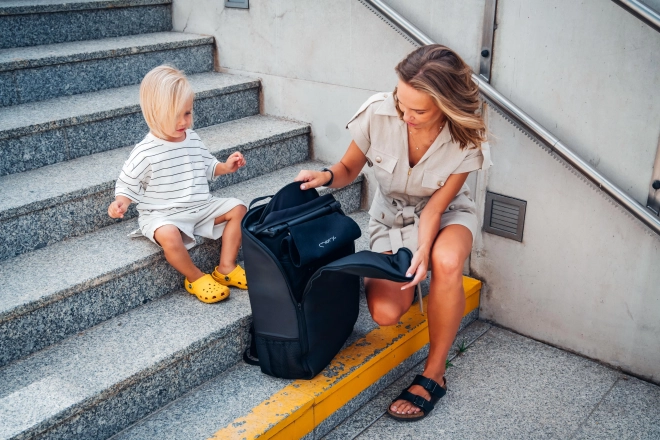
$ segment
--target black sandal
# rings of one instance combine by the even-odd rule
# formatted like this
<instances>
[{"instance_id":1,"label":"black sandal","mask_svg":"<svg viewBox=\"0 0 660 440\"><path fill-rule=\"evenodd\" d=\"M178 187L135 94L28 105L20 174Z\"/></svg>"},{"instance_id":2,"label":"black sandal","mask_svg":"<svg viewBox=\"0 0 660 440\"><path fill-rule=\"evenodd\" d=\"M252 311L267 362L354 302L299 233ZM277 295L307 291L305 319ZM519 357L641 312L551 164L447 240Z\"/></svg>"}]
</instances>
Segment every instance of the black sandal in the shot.
<instances>
[{"instance_id":1,"label":"black sandal","mask_svg":"<svg viewBox=\"0 0 660 440\"><path fill-rule=\"evenodd\" d=\"M444 386L440 386L437 382L421 375L416 375L411 385L400 393L390 404L388 407L387 413L393 418L400 421L417 421L422 419L428 415L434 408L439 399L443 397L446 393L446 379L443 377ZM413 414L399 414L391 410L391 404L398 400L405 400L420 408L422 410ZM412 393L407 389L414 385L420 385L431 394L431 401L427 400L421 396Z\"/></svg>"}]
</instances>

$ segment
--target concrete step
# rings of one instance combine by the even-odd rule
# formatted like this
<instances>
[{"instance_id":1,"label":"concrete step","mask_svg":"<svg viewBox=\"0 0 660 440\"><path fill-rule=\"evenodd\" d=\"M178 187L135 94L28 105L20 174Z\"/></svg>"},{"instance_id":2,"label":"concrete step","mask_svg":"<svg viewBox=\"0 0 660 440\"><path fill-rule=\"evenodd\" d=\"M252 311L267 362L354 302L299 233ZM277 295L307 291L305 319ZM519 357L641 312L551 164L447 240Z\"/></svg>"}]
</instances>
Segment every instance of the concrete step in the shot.
<instances>
[{"instance_id":1,"label":"concrete step","mask_svg":"<svg viewBox=\"0 0 660 440\"><path fill-rule=\"evenodd\" d=\"M46 100L61 96L67 96L140 83L146 72L159 65L169 64L184 70L189 74L211 71L213 67L213 37L172 32L155 33L30 47L0 49L0 105L6 106Z\"/></svg>"},{"instance_id":2,"label":"concrete step","mask_svg":"<svg viewBox=\"0 0 660 440\"><path fill-rule=\"evenodd\" d=\"M323 438L327 440L372 439L533 439L660 439L660 387L633 377L589 359L561 350L512 332L477 321L480 336L472 343L468 338L466 350L451 361L452 365L447 369L448 394L439 401L431 414L420 423L400 423L386 415L385 410L393 398L423 370L423 364L418 364L393 384L356 411L344 422Z\"/></svg>"},{"instance_id":3,"label":"concrete step","mask_svg":"<svg viewBox=\"0 0 660 440\"><path fill-rule=\"evenodd\" d=\"M228 300L212 305L204 304L183 290L178 290L109 320L0 369L0 438L106 438L219 374L238 362L246 344L247 329L250 322L250 308L247 292L232 288L232 295ZM290 181L292 174L278 173L278 182L263 176L257 186L245 186L246 198L265 194L261 191L267 187L270 191ZM125 258L124 252L129 243L112 242L112 249L119 249L113 257L108 250L108 242L104 240L102 252L89 250L88 257L110 260ZM348 188L343 192L344 208L349 209L357 191ZM160 270L157 277L138 277L139 283L149 284L163 275ZM70 270L76 270L78 260L67 263ZM89 300L105 301L104 294ZM322 164L310 161L303 166L317 166ZM77 247L81 253L90 246ZM247 190L257 188L254 194ZM128 286L121 290L136 289ZM118 274L109 274L116 279Z\"/></svg>"},{"instance_id":4,"label":"concrete step","mask_svg":"<svg viewBox=\"0 0 660 440\"><path fill-rule=\"evenodd\" d=\"M351 336L344 347L327 368L312 380L292 380L278 379L262 374L258 367L249 366L241 362L227 371L115 436L111 440L230 439L272 438L280 439L319 438L329 432L372 398L426 357L428 353L426 321L415 303L397 326L379 328L371 319L365 298L362 294L358 321ZM461 329L449 357L456 355L460 343L469 343L485 331L481 323L473 324L477 316L476 304L461 322ZM361 212L361 222L366 229L368 215ZM466 283L474 288L479 282L466 279Z\"/></svg>"},{"instance_id":5,"label":"concrete step","mask_svg":"<svg viewBox=\"0 0 660 440\"><path fill-rule=\"evenodd\" d=\"M54 99L37 103L22 104L17 106L0 108L0 176L21 172L95 153L134 144L140 141L148 131L139 106L139 85L118 88ZM195 95L195 127L199 128L258 114L259 110L259 81L251 78L212 72L189 76Z\"/></svg>"},{"instance_id":6,"label":"concrete step","mask_svg":"<svg viewBox=\"0 0 660 440\"><path fill-rule=\"evenodd\" d=\"M107 206L114 198L114 187L116 179L133 146L104 152L18 174L0 177L0 227L7 228L0 238L0 261L55 243L69 237L81 235L116 222L107 215ZM306 160L309 154L309 126L298 122L258 115L201 129L197 131L212 154L222 160L238 149L244 153L248 165L232 175L221 176L210 185L212 190L233 184ZM137 214L134 206L125 216L126 220Z\"/></svg>"},{"instance_id":7,"label":"concrete step","mask_svg":"<svg viewBox=\"0 0 660 440\"><path fill-rule=\"evenodd\" d=\"M73 2L69 0L5 0L0 5L0 27L3 31L3 37L0 41L0 49L15 47L30 46L148 33L166 31L170 31L172 27L171 0L80 0Z\"/></svg>"},{"instance_id":8,"label":"concrete step","mask_svg":"<svg viewBox=\"0 0 660 440\"><path fill-rule=\"evenodd\" d=\"M161 250L145 238L130 239L127 234L138 226L136 220L129 220L10 259L0 262L0 278L9 282L0 284L0 365L4 365L83 330L181 287L183 279L165 260ZM284 168L275 172L217 190L213 193L221 197L238 197L248 203L254 198L272 193L292 180L301 168L317 169L325 165L319 162L309 161ZM219 252L219 242L199 238L199 245L191 251L193 259L203 271L210 272L217 263ZM360 207L361 177L354 184L335 193L345 210L350 213Z\"/></svg>"}]
</instances>

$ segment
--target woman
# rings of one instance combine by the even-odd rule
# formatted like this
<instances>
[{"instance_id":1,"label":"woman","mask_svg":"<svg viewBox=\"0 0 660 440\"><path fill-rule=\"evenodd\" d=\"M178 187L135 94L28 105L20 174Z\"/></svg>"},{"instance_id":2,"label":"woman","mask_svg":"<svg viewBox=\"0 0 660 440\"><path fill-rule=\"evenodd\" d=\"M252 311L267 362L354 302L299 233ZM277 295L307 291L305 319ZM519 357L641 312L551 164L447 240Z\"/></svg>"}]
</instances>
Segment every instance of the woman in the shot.
<instances>
[{"instance_id":1,"label":"woman","mask_svg":"<svg viewBox=\"0 0 660 440\"><path fill-rule=\"evenodd\" d=\"M414 278L404 285L386 280L366 279L365 284L368 306L374 321L380 325L395 325L411 305L416 285L426 278L428 269L432 272L428 305L430 349L424 370L390 405L387 412L396 419L418 420L426 416L446 390L445 361L462 319L465 303L462 279L462 268L470 252L474 235L478 227L474 204L465 181L470 172L490 165L485 137L485 124L477 112L480 106L478 88L471 79L471 70L459 56L445 46L429 45L413 51L396 68L399 80L394 92L374 95L362 106L347 125L353 140L340 162L322 171L302 170L295 180L303 182L302 189L326 186L341 188L354 180L365 164L374 166L377 190L369 213L371 217L369 227L371 250L390 254L405 246L415 252L407 275Z\"/></svg>"}]
</instances>

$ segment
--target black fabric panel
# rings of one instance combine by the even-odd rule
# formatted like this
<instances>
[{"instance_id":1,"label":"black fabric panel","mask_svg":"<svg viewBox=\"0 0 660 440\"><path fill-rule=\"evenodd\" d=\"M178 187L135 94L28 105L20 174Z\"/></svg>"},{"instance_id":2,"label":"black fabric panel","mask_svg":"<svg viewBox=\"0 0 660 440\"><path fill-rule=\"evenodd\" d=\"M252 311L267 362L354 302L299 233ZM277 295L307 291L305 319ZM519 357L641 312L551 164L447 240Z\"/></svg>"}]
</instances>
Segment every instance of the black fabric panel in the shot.
<instances>
[{"instance_id":1,"label":"black fabric panel","mask_svg":"<svg viewBox=\"0 0 660 440\"><path fill-rule=\"evenodd\" d=\"M359 313L359 302L360 278L356 275L335 272L330 276L324 277L304 298L303 306L308 348L306 352L306 360L313 377L324 369L339 351L351 333Z\"/></svg>"},{"instance_id":2,"label":"black fabric panel","mask_svg":"<svg viewBox=\"0 0 660 440\"><path fill-rule=\"evenodd\" d=\"M314 375L304 368L301 361L302 357L302 352L301 345L299 340L280 340L266 337L256 334L256 343L260 366L263 373L276 377L288 379L295 379L304 378L311 379Z\"/></svg>"},{"instance_id":3,"label":"black fabric panel","mask_svg":"<svg viewBox=\"0 0 660 440\"><path fill-rule=\"evenodd\" d=\"M245 259L245 269L249 287L249 297L251 305L255 329L256 333L263 335L270 335L282 338L299 338L299 331L296 307L284 275L278 266L275 259L259 244L261 243L243 227L243 250ZM261 206L244 216L243 226L259 215Z\"/></svg>"}]
</instances>

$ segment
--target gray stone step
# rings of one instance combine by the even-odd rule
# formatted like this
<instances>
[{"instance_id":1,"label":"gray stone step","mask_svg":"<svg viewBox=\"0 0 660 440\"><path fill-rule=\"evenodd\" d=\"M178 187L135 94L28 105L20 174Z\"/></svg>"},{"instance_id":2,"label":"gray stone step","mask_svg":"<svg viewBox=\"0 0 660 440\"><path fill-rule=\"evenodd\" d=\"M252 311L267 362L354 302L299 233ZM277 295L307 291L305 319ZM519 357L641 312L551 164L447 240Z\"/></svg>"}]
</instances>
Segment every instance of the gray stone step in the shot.
<instances>
[{"instance_id":1,"label":"gray stone step","mask_svg":"<svg viewBox=\"0 0 660 440\"><path fill-rule=\"evenodd\" d=\"M158 65L169 64L184 70L189 74L211 71L213 67L213 37L172 32L159 32L155 33L21 48L0 49L0 105L6 106L46 100L61 96L67 96L140 83L145 74Z\"/></svg>"},{"instance_id":2,"label":"gray stone step","mask_svg":"<svg viewBox=\"0 0 660 440\"><path fill-rule=\"evenodd\" d=\"M292 380L278 379L262 374L259 368L240 362L216 378L205 383L201 386L113 437L112 440L151 440L206 439L238 418L247 414L260 403L268 400L272 395L293 382ZM394 368L390 372L339 409L331 416L321 423L305 438L316 439L325 435L356 411L363 405L426 357L429 348L424 348ZM377 327L370 316L365 297L361 295L360 316L346 345L349 345L366 335ZM475 314L464 317L457 340L471 342L486 331L488 326L475 321ZM450 353L450 358L456 355L457 349L456 344ZM368 222L368 214L362 213L358 216Z\"/></svg>"},{"instance_id":3,"label":"gray stone step","mask_svg":"<svg viewBox=\"0 0 660 440\"><path fill-rule=\"evenodd\" d=\"M182 286L182 276L168 265L160 249L145 238L127 238L128 232L137 228L137 220L129 220L10 259L0 262L0 278L8 281L0 284L0 366L10 362L142 304L153 300ZM221 197L237 197L248 203L254 198L272 193L277 189L292 181L300 169L324 167L322 163L312 161L300 163L257 178L217 190L215 194ZM199 238L199 245L190 252L195 262L206 272L210 272L217 263L219 245L216 241ZM361 177L354 184L334 193L345 210L351 212L359 209L361 184Z\"/></svg>"},{"instance_id":4,"label":"gray stone step","mask_svg":"<svg viewBox=\"0 0 660 440\"><path fill-rule=\"evenodd\" d=\"M17 106L0 108L0 176L21 172L95 153L138 143L148 131L139 107L139 85L132 85L119 88L59 98L36 103L21 104ZM189 79L196 94L195 107L195 126L199 128L258 114L259 110L259 81L251 78L212 72L191 75Z\"/></svg>"},{"instance_id":5,"label":"gray stone step","mask_svg":"<svg viewBox=\"0 0 660 440\"><path fill-rule=\"evenodd\" d=\"M246 344L247 328L251 318L247 292L234 289L228 300L212 305L204 304L181 289L109 320L0 369L0 438L106 438L219 374L239 361ZM96 265L91 274L110 269L101 279L126 279L126 285L111 290L119 296L108 300L118 304L131 297L140 286L159 280L163 273L146 254L158 251L142 239L134 245L129 238L102 236L106 231L95 233L100 239L96 246L86 243L75 247L67 258L68 270L80 272L79 266ZM245 199L267 193L289 182L300 167L318 167L322 163L308 162L272 175L259 178L255 185L241 185ZM130 279L111 267L115 265L154 267L158 275ZM359 203L359 184L340 191L339 199L348 211ZM126 258L125 248L142 248L141 263L119 261ZM106 301L105 295L95 295L89 301ZM41 258L35 256L34 263L41 261L51 249L45 249ZM55 283L59 282L57 275L44 273ZM225 188L234 196L237 189ZM47 335L48 329L45 324L41 331ZM109 241L113 251L108 253Z\"/></svg>"},{"instance_id":6,"label":"gray stone step","mask_svg":"<svg viewBox=\"0 0 660 440\"><path fill-rule=\"evenodd\" d=\"M133 146L127 146L26 172L0 177L0 226L5 232L0 237L0 261L57 242L69 237L81 235L116 222L107 215L107 206L114 198L114 183ZM308 139L309 125L276 118L257 115L197 130L205 144L214 155L223 160L237 149L244 153L248 165L232 175L221 176L210 185L213 190L258 176L307 159L309 147ZM124 216L128 219L137 214L133 208Z\"/></svg>"},{"instance_id":7,"label":"gray stone step","mask_svg":"<svg viewBox=\"0 0 660 440\"><path fill-rule=\"evenodd\" d=\"M0 41L0 49L6 48L39 45L122 36L171 30L171 0L80 0L73 2L66 0L4 0L0 5L0 27L3 31L3 37Z\"/></svg>"}]
</instances>

